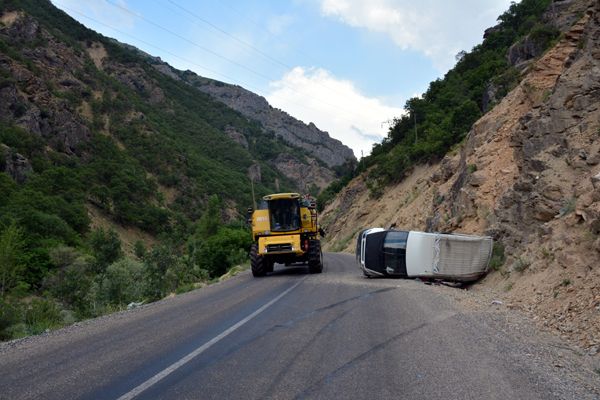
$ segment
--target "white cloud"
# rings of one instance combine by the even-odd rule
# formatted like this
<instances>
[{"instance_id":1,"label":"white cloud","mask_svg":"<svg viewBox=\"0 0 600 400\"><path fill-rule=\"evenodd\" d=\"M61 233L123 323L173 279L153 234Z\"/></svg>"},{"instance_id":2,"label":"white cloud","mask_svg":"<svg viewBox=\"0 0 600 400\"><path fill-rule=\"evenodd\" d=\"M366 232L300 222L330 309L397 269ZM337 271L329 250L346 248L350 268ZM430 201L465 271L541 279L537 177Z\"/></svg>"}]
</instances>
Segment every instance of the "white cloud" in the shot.
<instances>
[{"instance_id":1,"label":"white cloud","mask_svg":"<svg viewBox=\"0 0 600 400\"><path fill-rule=\"evenodd\" d=\"M421 52L431 59L436 67L444 72L453 66L455 62L454 56L461 50L469 50L482 40L483 30L496 24L496 19L510 4L510 0L451 0L447 1L431 0L414 1L410 0L320 0L322 13L327 16L337 18L344 23L354 27L363 28L388 35L401 49L409 49Z\"/></svg>"},{"instance_id":2,"label":"white cloud","mask_svg":"<svg viewBox=\"0 0 600 400\"><path fill-rule=\"evenodd\" d=\"M360 158L362 150L365 156L370 153L373 143L381 141L387 134L388 125L387 121L400 116L403 112L402 108L395 107L384 104L380 99L367 97L360 93L351 81L338 79L330 73L324 69L295 67L280 80L270 84L270 92L266 97L271 105L284 110L293 116L307 123L312 122L321 129L329 132L330 136L334 137L353 149L356 156Z\"/></svg>"},{"instance_id":3,"label":"white cloud","mask_svg":"<svg viewBox=\"0 0 600 400\"><path fill-rule=\"evenodd\" d=\"M133 28L135 24L135 16L119 8L120 7L130 10L125 0L110 0L116 5L111 5L108 1L100 0L52 0L53 4L67 13L76 19L81 20L82 14L115 28L127 30ZM90 26L99 31L104 31L103 27L94 27L95 23L84 18L84 22L86 26Z\"/></svg>"}]
</instances>

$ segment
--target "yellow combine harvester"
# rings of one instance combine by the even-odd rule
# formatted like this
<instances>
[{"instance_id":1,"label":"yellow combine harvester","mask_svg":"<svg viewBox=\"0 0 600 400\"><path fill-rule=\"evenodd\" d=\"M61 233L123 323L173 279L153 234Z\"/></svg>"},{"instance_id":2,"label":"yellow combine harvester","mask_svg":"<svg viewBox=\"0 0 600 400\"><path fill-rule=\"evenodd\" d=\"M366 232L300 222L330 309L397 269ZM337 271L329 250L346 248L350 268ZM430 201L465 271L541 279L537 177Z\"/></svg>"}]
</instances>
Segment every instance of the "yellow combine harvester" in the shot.
<instances>
[{"instance_id":1,"label":"yellow combine harvester","mask_svg":"<svg viewBox=\"0 0 600 400\"><path fill-rule=\"evenodd\" d=\"M250 208L253 242L251 249L251 266L252 272L255 277L263 276L273 271L274 263L281 263L287 265L295 263L308 263L309 273L321 273L323 268L323 260L320 241L318 235L323 233L318 224L316 205L315 201L296 193L281 193L264 196L256 210Z\"/></svg>"}]
</instances>

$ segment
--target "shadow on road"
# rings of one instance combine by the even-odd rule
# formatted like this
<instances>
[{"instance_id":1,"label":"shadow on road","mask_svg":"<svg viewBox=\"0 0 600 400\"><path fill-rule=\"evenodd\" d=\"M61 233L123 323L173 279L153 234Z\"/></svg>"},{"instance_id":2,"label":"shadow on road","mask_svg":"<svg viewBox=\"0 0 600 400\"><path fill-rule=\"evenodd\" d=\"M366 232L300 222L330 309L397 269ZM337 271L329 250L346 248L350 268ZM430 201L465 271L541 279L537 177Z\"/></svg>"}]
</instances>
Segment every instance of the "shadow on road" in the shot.
<instances>
[{"instance_id":1,"label":"shadow on road","mask_svg":"<svg viewBox=\"0 0 600 400\"><path fill-rule=\"evenodd\" d=\"M305 275L309 274L308 265L295 265L287 267L282 264L276 264L274 272L268 274L268 276L278 276L301 275Z\"/></svg>"}]
</instances>

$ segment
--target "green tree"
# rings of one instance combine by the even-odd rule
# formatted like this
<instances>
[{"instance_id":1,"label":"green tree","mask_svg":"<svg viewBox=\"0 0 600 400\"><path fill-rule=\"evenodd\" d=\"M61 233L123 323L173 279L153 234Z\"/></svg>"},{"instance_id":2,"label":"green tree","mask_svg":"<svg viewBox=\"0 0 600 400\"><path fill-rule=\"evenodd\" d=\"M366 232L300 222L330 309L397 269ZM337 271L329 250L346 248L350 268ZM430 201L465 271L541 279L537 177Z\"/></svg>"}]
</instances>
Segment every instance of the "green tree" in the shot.
<instances>
[{"instance_id":1,"label":"green tree","mask_svg":"<svg viewBox=\"0 0 600 400\"><path fill-rule=\"evenodd\" d=\"M13 221L11 224L0 233L0 297L4 297L7 291L14 287L16 283L20 280L23 267L21 260L24 242L23 241L22 232Z\"/></svg>"},{"instance_id":2,"label":"green tree","mask_svg":"<svg viewBox=\"0 0 600 400\"><path fill-rule=\"evenodd\" d=\"M38 334L43 332L47 329L53 329L61 326L63 322L60 309L54 301L46 299L35 298L30 303L25 313L25 321L27 325L27 328L30 334Z\"/></svg>"},{"instance_id":3,"label":"green tree","mask_svg":"<svg viewBox=\"0 0 600 400\"><path fill-rule=\"evenodd\" d=\"M7 340L13 338L14 334L12 328L16 325L23 322L23 314L21 308L17 305L11 303L1 298L0 299L0 340Z\"/></svg>"},{"instance_id":4,"label":"green tree","mask_svg":"<svg viewBox=\"0 0 600 400\"><path fill-rule=\"evenodd\" d=\"M218 230L222 222L221 219L221 201L217 195L212 195L209 199L206 211L204 213L200 219L197 226L196 233L199 238L207 238L217 233Z\"/></svg>"},{"instance_id":5,"label":"green tree","mask_svg":"<svg viewBox=\"0 0 600 400\"><path fill-rule=\"evenodd\" d=\"M53 296L73 309L76 315L81 318L92 316L89 294L95 275L93 268L95 261L93 257L81 253L73 248L65 246L58 246L50 251L50 257L52 264L57 268L44 282L44 288L48 290Z\"/></svg>"},{"instance_id":6,"label":"green tree","mask_svg":"<svg viewBox=\"0 0 600 400\"><path fill-rule=\"evenodd\" d=\"M165 278L165 276L168 270L173 268L179 261L177 256L171 248L164 245L154 247L144 258L144 294L151 300L156 300L161 298L167 293L169 284Z\"/></svg>"},{"instance_id":7,"label":"green tree","mask_svg":"<svg viewBox=\"0 0 600 400\"><path fill-rule=\"evenodd\" d=\"M123 258L108 266L102 282L102 296L106 302L117 306L127 304L133 301L139 301L143 295L143 281L144 267L140 262L127 258Z\"/></svg>"},{"instance_id":8,"label":"green tree","mask_svg":"<svg viewBox=\"0 0 600 400\"><path fill-rule=\"evenodd\" d=\"M2 193L2 196L0 196L0 207L1 207L9 203L10 196L17 188L16 184L5 172L0 172L0 193ZM2 161L0 158L0 166L3 165L1 162ZM2 150L0 147L0 153Z\"/></svg>"},{"instance_id":9,"label":"green tree","mask_svg":"<svg viewBox=\"0 0 600 400\"><path fill-rule=\"evenodd\" d=\"M102 228L93 231L90 238L90 242L96 262L96 268L97 272L103 272L107 266L116 261L123 256L121 241L116 231L112 228L106 231Z\"/></svg>"},{"instance_id":10,"label":"green tree","mask_svg":"<svg viewBox=\"0 0 600 400\"><path fill-rule=\"evenodd\" d=\"M195 263L208 271L212 277L217 277L227 272L230 267L246 258L251 244L251 237L246 229L223 227L214 235L204 240L197 251Z\"/></svg>"}]
</instances>

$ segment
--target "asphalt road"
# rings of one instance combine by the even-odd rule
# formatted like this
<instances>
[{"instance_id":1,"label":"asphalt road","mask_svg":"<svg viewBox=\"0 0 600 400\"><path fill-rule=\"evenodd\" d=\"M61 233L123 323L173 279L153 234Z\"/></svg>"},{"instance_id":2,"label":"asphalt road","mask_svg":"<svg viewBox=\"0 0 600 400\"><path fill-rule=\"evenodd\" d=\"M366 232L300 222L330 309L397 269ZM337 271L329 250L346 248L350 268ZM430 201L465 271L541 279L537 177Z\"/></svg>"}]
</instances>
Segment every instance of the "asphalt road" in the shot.
<instances>
[{"instance_id":1,"label":"asphalt road","mask_svg":"<svg viewBox=\"0 0 600 400\"><path fill-rule=\"evenodd\" d=\"M90 321L46 335L6 345L0 348L0 399L117 399L124 395L142 399L538 399L571 398L594 398L594 392L572 391L572 384L564 374L527 353L515 338L501 331L486 314L467 310L445 292L416 281L362 278L350 254L326 254L324 274L308 275L305 267L277 267L274 274L258 280L246 273L225 282L130 311Z\"/></svg>"}]
</instances>

